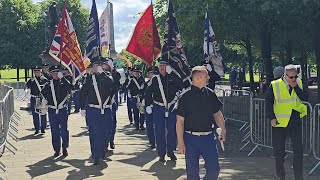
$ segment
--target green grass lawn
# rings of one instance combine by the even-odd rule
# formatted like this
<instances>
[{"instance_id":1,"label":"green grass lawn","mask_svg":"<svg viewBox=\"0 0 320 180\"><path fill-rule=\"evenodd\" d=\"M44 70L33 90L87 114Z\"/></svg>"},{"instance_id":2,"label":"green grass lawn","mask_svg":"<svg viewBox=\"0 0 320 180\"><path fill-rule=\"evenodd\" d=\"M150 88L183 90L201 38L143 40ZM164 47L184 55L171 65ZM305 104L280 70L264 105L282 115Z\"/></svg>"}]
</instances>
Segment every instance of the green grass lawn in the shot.
<instances>
[{"instance_id":1,"label":"green grass lawn","mask_svg":"<svg viewBox=\"0 0 320 180\"><path fill-rule=\"evenodd\" d=\"M254 82L259 82L259 75L255 74L254 75ZM246 81L249 82L250 81L250 77L248 72L246 75ZM225 74L225 78L224 79L229 81L229 74Z\"/></svg>"},{"instance_id":2,"label":"green grass lawn","mask_svg":"<svg viewBox=\"0 0 320 180\"><path fill-rule=\"evenodd\" d=\"M1 75L0 82L8 81L11 82L17 82L17 70L15 69L11 69L9 70L0 70ZM22 69L23 70L19 70L19 78L20 78L19 82L24 82L25 75L25 71ZM29 75L30 76L31 74L31 70Z\"/></svg>"},{"instance_id":3,"label":"green grass lawn","mask_svg":"<svg viewBox=\"0 0 320 180\"><path fill-rule=\"evenodd\" d=\"M9 82L17 82L16 75L17 77L16 72L17 74L16 69L12 69L8 70L0 70L1 75L0 82L8 81ZM24 70L19 70L20 77L20 81L18 82L24 82L24 77L25 73ZM259 75L255 74L254 75L254 80L255 82L259 82ZM229 81L229 74L225 74L225 80L228 81ZM249 74L246 74L246 80L249 81ZM29 75L30 76L31 74L31 70Z\"/></svg>"}]
</instances>

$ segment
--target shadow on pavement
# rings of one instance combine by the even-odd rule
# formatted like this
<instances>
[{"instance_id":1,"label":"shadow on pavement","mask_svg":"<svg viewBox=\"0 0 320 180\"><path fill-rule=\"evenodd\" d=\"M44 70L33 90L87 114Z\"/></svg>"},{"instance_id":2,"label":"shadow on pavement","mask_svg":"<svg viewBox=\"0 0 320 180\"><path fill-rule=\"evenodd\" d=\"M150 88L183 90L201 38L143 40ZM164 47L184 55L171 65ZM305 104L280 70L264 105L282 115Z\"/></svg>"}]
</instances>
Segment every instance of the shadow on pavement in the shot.
<instances>
[{"instance_id":1,"label":"shadow on pavement","mask_svg":"<svg viewBox=\"0 0 320 180\"><path fill-rule=\"evenodd\" d=\"M75 168L77 168L69 171L68 170L68 174L69 174L66 179L84 179L92 177L96 177L103 176L102 170L106 169L108 166L106 162L105 161L101 161L100 165L95 166L95 165L91 164L93 165L87 166L85 165L86 161L89 161L86 159L81 159L83 160L77 159L70 159L61 161L69 164Z\"/></svg>"},{"instance_id":2,"label":"shadow on pavement","mask_svg":"<svg viewBox=\"0 0 320 180\"><path fill-rule=\"evenodd\" d=\"M175 169L176 165L176 162L174 161L166 161L166 163L165 163L157 161L147 170L142 170L144 171L153 173L152 175L157 177L160 180L177 179L183 175L185 174L185 169Z\"/></svg>"},{"instance_id":3,"label":"shadow on pavement","mask_svg":"<svg viewBox=\"0 0 320 180\"><path fill-rule=\"evenodd\" d=\"M63 165L59 165L55 163L58 162L64 158L60 156L61 157L56 158L52 157L49 157L38 162L34 164L26 166L29 167L29 171L28 169L27 172L33 178L46 174L56 171L66 168L71 167L69 166Z\"/></svg>"},{"instance_id":4,"label":"shadow on pavement","mask_svg":"<svg viewBox=\"0 0 320 180\"><path fill-rule=\"evenodd\" d=\"M44 138L44 135L42 134L38 134L36 135L32 133L32 134L19 138L17 139L20 141L28 140L33 139L40 139Z\"/></svg>"},{"instance_id":5,"label":"shadow on pavement","mask_svg":"<svg viewBox=\"0 0 320 180\"><path fill-rule=\"evenodd\" d=\"M78 134L74 135L72 135L72 137L76 137L89 136L89 131L88 130L84 130L84 131Z\"/></svg>"}]
</instances>

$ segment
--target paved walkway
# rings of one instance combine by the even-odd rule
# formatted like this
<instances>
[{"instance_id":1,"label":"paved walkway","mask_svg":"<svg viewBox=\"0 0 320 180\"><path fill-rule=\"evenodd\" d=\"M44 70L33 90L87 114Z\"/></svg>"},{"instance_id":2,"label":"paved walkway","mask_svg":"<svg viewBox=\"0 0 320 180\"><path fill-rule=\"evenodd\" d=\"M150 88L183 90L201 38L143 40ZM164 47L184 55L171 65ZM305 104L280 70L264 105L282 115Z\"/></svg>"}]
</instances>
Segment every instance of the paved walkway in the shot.
<instances>
[{"instance_id":1,"label":"paved walkway","mask_svg":"<svg viewBox=\"0 0 320 180\"><path fill-rule=\"evenodd\" d=\"M88 133L85 127L85 121L80 114L71 114L69 120L70 141L69 156L65 158L52 158L53 152L51 144L50 130L48 128L45 135L33 135L34 132L32 122L31 115L24 111L18 111L21 117L18 128L18 142L11 141L18 150L15 155L7 151L0 160L6 165L6 172L0 172L0 177L11 180L36 179L74 179L78 180L83 179L135 179L144 180L161 179L165 180L186 179L184 157L179 154L177 162L172 162L168 161L165 163L159 163L155 150L148 150L146 146L147 139L144 131L136 132L132 126L128 126L128 123L125 104L119 107L118 116L118 124L116 136L116 148L114 152L110 151L104 163L98 166L93 166L90 157L90 150ZM234 139L238 135L229 135L231 144L226 144L227 151L221 154L221 171L219 179L224 180L234 179L239 180L255 179L266 180L276 179L274 175L273 160L264 154L257 153L255 157L250 158L246 157L246 153L239 153L237 149L239 147L234 147ZM287 162L287 168L289 179L293 179L291 169ZM308 177L305 179L320 179L319 172L316 176ZM201 159L201 168L200 173L204 175L203 162ZM25 102L16 101L17 108ZM238 133L231 130L227 133Z\"/></svg>"}]
</instances>

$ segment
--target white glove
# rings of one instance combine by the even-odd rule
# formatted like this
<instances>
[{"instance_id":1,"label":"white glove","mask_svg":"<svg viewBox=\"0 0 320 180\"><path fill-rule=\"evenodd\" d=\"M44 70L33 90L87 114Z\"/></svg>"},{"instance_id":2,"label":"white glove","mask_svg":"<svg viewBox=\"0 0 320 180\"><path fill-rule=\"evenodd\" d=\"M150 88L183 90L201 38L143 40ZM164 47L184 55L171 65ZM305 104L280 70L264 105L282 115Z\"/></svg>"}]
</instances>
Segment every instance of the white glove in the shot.
<instances>
[{"instance_id":1,"label":"white glove","mask_svg":"<svg viewBox=\"0 0 320 180\"><path fill-rule=\"evenodd\" d=\"M108 60L108 64L110 67L112 71L114 67L113 65L113 61L112 60Z\"/></svg>"},{"instance_id":2,"label":"white glove","mask_svg":"<svg viewBox=\"0 0 320 180\"><path fill-rule=\"evenodd\" d=\"M170 73L171 75L172 69L170 65L167 65L166 67L166 71L169 75Z\"/></svg>"},{"instance_id":3,"label":"white glove","mask_svg":"<svg viewBox=\"0 0 320 180\"><path fill-rule=\"evenodd\" d=\"M61 79L64 77L62 72L58 72L58 77Z\"/></svg>"},{"instance_id":4,"label":"white glove","mask_svg":"<svg viewBox=\"0 0 320 180\"><path fill-rule=\"evenodd\" d=\"M86 110L81 110L81 116L84 117L86 116Z\"/></svg>"},{"instance_id":5,"label":"white glove","mask_svg":"<svg viewBox=\"0 0 320 180\"><path fill-rule=\"evenodd\" d=\"M25 89L25 94L29 94L30 93L30 89Z\"/></svg>"},{"instance_id":6,"label":"white glove","mask_svg":"<svg viewBox=\"0 0 320 180\"><path fill-rule=\"evenodd\" d=\"M48 101L47 100L43 98L42 100L42 104L45 105L49 104L48 103Z\"/></svg>"},{"instance_id":7,"label":"white glove","mask_svg":"<svg viewBox=\"0 0 320 180\"><path fill-rule=\"evenodd\" d=\"M206 64L208 65L206 67L209 72L211 72L213 70L210 64Z\"/></svg>"},{"instance_id":8,"label":"white glove","mask_svg":"<svg viewBox=\"0 0 320 180\"><path fill-rule=\"evenodd\" d=\"M148 106L147 105L146 110L147 114L152 114L152 105Z\"/></svg>"},{"instance_id":9,"label":"white glove","mask_svg":"<svg viewBox=\"0 0 320 180\"><path fill-rule=\"evenodd\" d=\"M100 74L104 72L102 67L100 65L99 67L98 65L97 70Z\"/></svg>"}]
</instances>

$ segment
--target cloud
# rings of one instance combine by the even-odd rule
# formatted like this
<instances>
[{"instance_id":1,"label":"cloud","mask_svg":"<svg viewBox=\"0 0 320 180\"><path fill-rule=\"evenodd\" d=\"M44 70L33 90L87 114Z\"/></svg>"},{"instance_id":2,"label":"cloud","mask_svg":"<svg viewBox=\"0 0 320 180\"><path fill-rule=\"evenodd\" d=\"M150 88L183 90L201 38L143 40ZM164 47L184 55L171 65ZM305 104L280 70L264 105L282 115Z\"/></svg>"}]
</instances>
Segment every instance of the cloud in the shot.
<instances>
[{"instance_id":1,"label":"cloud","mask_svg":"<svg viewBox=\"0 0 320 180\"><path fill-rule=\"evenodd\" d=\"M136 24L140 17L140 16L137 14L142 12L147 8L150 3L150 1L146 0L110 0L111 3L113 3L114 30L115 38L115 43L116 51L119 52L126 47L127 44L130 39L133 30ZM99 17L101 17L100 16L107 5L107 1L105 0L96 0L97 9ZM84 8L91 9L92 4L92 0L81 0L82 4ZM34 3L40 2L44 0L33 0Z\"/></svg>"}]
</instances>

